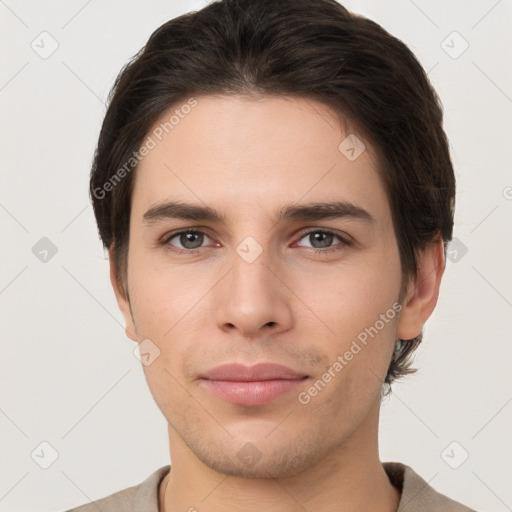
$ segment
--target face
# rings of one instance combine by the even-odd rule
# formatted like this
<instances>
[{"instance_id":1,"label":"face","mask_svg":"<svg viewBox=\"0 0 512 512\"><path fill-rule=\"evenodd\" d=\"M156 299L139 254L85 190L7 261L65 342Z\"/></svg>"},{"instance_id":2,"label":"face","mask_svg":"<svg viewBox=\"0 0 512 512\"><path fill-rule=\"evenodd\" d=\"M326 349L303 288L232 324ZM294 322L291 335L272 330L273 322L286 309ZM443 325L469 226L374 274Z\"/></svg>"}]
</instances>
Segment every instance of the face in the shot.
<instances>
[{"instance_id":1,"label":"face","mask_svg":"<svg viewBox=\"0 0 512 512\"><path fill-rule=\"evenodd\" d=\"M160 140L139 165L133 191L128 264L129 305L118 289L117 295L127 323L127 331L148 355L144 370L151 391L174 436L208 467L227 474L251 477L276 477L296 474L343 446L360 430L374 424L382 386L400 327L397 303L401 286L401 265L390 210L371 145L359 135L366 149L356 158L339 147L348 134L343 133L333 113L325 106L310 100L290 98L245 99L241 97L196 97L197 104ZM292 369L298 378L260 387L202 379L212 369L227 362L249 366L270 361Z\"/></svg>"}]
</instances>

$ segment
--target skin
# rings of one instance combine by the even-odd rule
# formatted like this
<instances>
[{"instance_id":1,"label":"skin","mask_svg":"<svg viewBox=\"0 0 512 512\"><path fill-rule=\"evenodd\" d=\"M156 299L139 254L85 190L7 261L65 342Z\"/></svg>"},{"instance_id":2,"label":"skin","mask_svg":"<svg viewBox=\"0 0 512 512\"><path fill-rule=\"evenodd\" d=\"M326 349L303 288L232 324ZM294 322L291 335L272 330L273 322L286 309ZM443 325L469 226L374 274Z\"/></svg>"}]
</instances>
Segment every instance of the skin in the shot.
<instances>
[{"instance_id":1,"label":"skin","mask_svg":"<svg viewBox=\"0 0 512 512\"><path fill-rule=\"evenodd\" d=\"M374 148L365 140L366 150L352 162L337 148L346 136L332 111L320 103L304 98L271 98L249 99L239 96L199 96L197 106L141 161L137 173L132 201L126 295L111 255L111 281L126 322L126 334L137 343L149 338L161 353L144 371L151 391L168 424L172 469L160 487L161 510L168 512L192 510L213 512L275 510L286 512L309 510L338 511L372 510L396 512L401 494L389 481L378 457L378 430L381 390L397 337L408 340L418 335L435 306L445 265L441 241L431 244L419 256L418 278L408 285L401 312L381 329L308 404L299 403L297 392L308 390L349 347L357 335L372 325L398 301L402 281L400 261L388 200L377 170ZM297 390L259 407L234 405L211 394L202 384L199 374L220 364L234 361L249 365L259 362L277 362L309 376ZM274 213L284 205L346 200L368 211L375 222L346 217L276 222ZM212 207L225 216L225 223L168 218L149 223L142 216L153 206L171 200ZM250 264L235 249L250 235L263 250ZM160 245L158 241L184 227L203 231L189 242L179 235ZM313 233L327 228L352 241L349 246L334 235L321 245ZM247 442L260 458L254 465L236 455Z\"/></svg>"}]
</instances>

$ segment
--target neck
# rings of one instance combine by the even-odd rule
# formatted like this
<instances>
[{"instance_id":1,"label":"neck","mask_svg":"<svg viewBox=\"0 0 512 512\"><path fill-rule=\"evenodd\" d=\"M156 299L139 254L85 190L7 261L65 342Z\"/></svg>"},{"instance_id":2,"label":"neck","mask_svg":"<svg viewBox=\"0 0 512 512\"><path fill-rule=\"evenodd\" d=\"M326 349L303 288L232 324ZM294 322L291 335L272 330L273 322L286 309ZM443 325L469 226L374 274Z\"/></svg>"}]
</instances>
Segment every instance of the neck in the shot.
<instances>
[{"instance_id":1,"label":"neck","mask_svg":"<svg viewBox=\"0 0 512 512\"><path fill-rule=\"evenodd\" d=\"M390 482L378 456L378 408L372 412L377 414L377 419L368 417L347 440L338 446L330 447L325 455L316 462L297 474L280 478L247 478L222 474L207 466L184 444L182 438L169 427L171 454L171 470L160 486L161 512L195 511L207 508L210 512L257 511L264 509L277 510L284 512L301 512L305 510L321 510L326 512L372 510L383 512L396 512L400 499L400 492Z\"/></svg>"}]
</instances>

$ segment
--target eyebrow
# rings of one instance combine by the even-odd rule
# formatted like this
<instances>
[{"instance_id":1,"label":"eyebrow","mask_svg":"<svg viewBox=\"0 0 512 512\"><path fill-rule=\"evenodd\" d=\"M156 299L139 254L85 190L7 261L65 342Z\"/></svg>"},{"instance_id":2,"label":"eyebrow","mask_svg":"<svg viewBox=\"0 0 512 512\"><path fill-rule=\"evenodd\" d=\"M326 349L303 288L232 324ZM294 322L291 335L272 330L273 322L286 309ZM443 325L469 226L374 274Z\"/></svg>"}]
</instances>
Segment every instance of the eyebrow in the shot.
<instances>
[{"instance_id":1,"label":"eyebrow","mask_svg":"<svg viewBox=\"0 0 512 512\"><path fill-rule=\"evenodd\" d=\"M336 218L349 218L374 224L376 220L368 211L350 202L342 201L317 202L299 205L287 205L279 209L276 213L276 222L289 221L313 221ZM203 206L175 201L171 201L155 205L143 214L143 223L151 224L168 219L178 219L226 224L226 217L216 210L208 206Z\"/></svg>"}]
</instances>

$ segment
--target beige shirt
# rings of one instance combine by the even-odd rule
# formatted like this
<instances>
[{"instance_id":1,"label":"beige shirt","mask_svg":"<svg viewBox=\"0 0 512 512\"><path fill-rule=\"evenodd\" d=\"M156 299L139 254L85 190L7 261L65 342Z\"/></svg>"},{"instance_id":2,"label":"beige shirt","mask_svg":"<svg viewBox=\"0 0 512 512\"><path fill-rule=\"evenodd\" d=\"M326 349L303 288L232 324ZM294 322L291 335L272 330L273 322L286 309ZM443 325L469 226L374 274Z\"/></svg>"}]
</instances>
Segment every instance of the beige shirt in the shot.
<instances>
[{"instance_id":1,"label":"beige shirt","mask_svg":"<svg viewBox=\"0 0 512 512\"><path fill-rule=\"evenodd\" d=\"M475 512L474 510L452 500L446 496L437 492L409 466L396 462L384 462L383 466L390 480L394 486L401 490L401 498L397 512ZM143 483L118 492L108 497L77 507L67 512L159 512L158 495L159 484L170 470L171 466L167 465L155 471Z\"/></svg>"}]
</instances>

